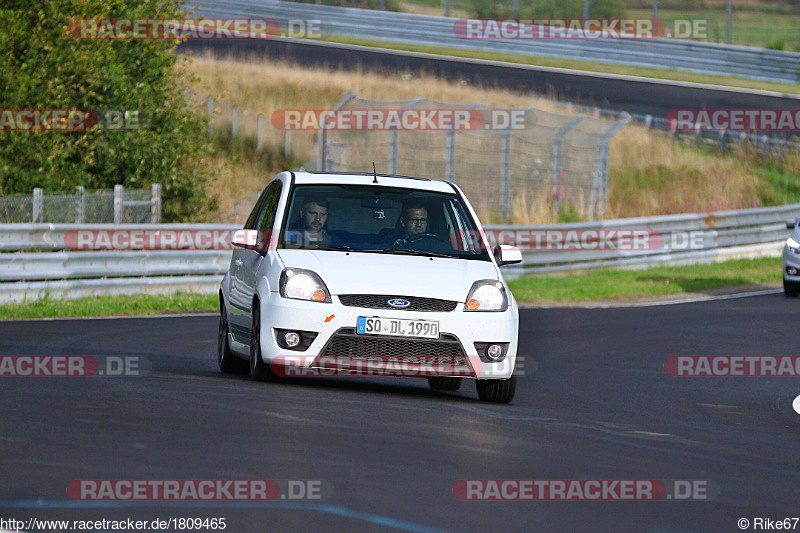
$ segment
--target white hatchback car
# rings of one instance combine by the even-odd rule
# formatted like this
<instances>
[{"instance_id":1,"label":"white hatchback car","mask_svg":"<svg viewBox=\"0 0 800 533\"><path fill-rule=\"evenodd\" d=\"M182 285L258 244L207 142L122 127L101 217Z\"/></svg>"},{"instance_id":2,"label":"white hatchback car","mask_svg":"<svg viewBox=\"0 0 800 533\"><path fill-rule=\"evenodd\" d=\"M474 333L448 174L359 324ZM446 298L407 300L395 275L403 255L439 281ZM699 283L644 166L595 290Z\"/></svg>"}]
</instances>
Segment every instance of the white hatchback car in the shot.
<instances>
[{"instance_id":1,"label":"white hatchback car","mask_svg":"<svg viewBox=\"0 0 800 533\"><path fill-rule=\"evenodd\" d=\"M515 365L518 339L518 307L498 267L523 260L518 248L503 246L490 250L475 212L459 188L454 183L407 177L364 174L281 172L266 186L244 226L233 237L234 249L229 271L221 282L218 363L223 373L245 369L249 360L249 373L256 380L272 380L294 375L386 375L427 377L431 389L457 391L464 377L474 379L480 400L508 403L513 399L516 387Z\"/></svg>"},{"instance_id":2,"label":"white hatchback car","mask_svg":"<svg viewBox=\"0 0 800 533\"><path fill-rule=\"evenodd\" d=\"M798 226L798 219L786 219L786 228L792 230L792 233L784 245L782 256L783 284L785 295L790 297L800 295L800 226Z\"/></svg>"}]
</instances>

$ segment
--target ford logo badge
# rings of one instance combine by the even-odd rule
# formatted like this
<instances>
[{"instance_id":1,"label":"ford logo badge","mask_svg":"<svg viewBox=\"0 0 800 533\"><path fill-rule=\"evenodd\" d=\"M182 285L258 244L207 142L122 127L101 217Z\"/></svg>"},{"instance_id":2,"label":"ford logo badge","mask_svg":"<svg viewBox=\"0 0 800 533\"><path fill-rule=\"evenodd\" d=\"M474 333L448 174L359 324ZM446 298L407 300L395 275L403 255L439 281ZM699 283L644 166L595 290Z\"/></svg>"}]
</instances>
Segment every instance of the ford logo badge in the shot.
<instances>
[{"instance_id":1,"label":"ford logo badge","mask_svg":"<svg viewBox=\"0 0 800 533\"><path fill-rule=\"evenodd\" d=\"M411 305L409 301L402 299L398 298L394 298L387 301L388 304L393 307L399 308L403 308L407 307Z\"/></svg>"}]
</instances>

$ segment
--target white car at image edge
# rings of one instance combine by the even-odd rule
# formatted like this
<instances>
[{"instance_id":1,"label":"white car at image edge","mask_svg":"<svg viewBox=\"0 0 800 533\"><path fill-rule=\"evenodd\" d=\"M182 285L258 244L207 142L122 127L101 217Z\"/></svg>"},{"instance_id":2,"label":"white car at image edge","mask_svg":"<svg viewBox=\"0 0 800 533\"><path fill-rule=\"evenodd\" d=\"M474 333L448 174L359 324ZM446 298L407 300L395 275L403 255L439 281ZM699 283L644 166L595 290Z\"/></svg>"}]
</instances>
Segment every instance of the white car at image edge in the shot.
<instances>
[{"instance_id":1,"label":"white car at image edge","mask_svg":"<svg viewBox=\"0 0 800 533\"><path fill-rule=\"evenodd\" d=\"M480 400L505 403L512 401L516 387L515 363L518 349L518 306L498 267L522 261L520 250L506 245L490 249L474 210L460 189L454 183L417 178L368 174L281 172L263 190L243 229L235 232L230 269L221 281L218 362L222 372L247 371L256 380L269 381L297 375L344 375L407 376L426 377L432 390L458 391L464 378L474 379Z\"/></svg>"},{"instance_id":2,"label":"white car at image edge","mask_svg":"<svg viewBox=\"0 0 800 533\"><path fill-rule=\"evenodd\" d=\"M792 233L784 245L782 256L782 261L783 283L785 295L790 297L800 295L800 227L797 219L786 219L786 228L792 230Z\"/></svg>"}]
</instances>

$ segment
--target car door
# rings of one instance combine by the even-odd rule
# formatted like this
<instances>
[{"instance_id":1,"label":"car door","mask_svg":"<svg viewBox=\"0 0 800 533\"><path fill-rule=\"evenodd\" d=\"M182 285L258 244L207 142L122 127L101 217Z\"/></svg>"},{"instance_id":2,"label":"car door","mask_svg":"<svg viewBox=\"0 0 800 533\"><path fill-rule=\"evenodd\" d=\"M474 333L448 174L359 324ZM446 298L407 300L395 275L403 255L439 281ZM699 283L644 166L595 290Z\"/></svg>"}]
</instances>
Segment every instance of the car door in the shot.
<instances>
[{"instance_id":1,"label":"car door","mask_svg":"<svg viewBox=\"0 0 800 533\"><path fill-rule=\"evenodd\" d=\"M266 257L270 254L274 255L274 250L251 250L243 249L241 256L242 263L240 268L239 287L242 299L247 303L248 315L246 321L248 332L251 325L251 307L253 298L262 269L260 264L265 261L269 264L271 257ZM283 185L280 180L276 180L268 187L263 205L255 222L255 228L261 232L261 239L265 245L269 243L279 205Z\"/></svg>"},{"instance_id":2,"label":"car door","mask_svg":"<svg viewBox=\"0 0 800 533\"><path fill-rule=\"evenodd\" d=\"M247 291L243 291L241 277L243 273L242 268L245 260L249 255L250 250L234 247L229 269L230 277L230 284L229 301L230 305L229 318L231 333L236 340L245 344L249 342L249 333L250 323L249 318L251 301L247 299ZM265 187L247 219L243 229L256 229L257 221L269 192L269 187Z\"/></svg>"}]
</instances>

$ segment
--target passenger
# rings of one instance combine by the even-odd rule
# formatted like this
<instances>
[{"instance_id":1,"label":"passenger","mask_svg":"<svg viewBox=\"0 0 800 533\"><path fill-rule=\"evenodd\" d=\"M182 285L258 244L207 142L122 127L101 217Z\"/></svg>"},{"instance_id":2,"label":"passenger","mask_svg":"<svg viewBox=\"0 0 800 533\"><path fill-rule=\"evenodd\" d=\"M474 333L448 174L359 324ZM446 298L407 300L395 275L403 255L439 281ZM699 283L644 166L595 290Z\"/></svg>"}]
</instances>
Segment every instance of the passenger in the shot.
<instances>
[{"instance_id":1,"label":"passenger","mask_svg":"<svg viewBox=\"0 0 800 533\"><path fill-rule=\"evenodd\" d=\"M287 232L286 242L303 244L314 243L331 244L331 237L326 227L328 212L328 200L320 197L311 197L305 199L302 207L300 211L300 219L292 224L292 229Z\"/></svg>"}]
</instances>

